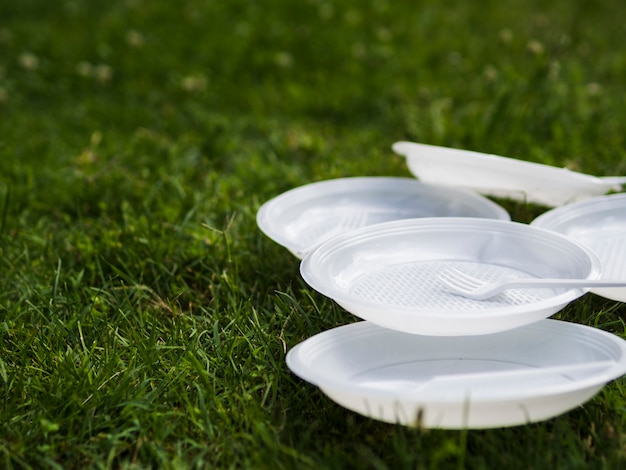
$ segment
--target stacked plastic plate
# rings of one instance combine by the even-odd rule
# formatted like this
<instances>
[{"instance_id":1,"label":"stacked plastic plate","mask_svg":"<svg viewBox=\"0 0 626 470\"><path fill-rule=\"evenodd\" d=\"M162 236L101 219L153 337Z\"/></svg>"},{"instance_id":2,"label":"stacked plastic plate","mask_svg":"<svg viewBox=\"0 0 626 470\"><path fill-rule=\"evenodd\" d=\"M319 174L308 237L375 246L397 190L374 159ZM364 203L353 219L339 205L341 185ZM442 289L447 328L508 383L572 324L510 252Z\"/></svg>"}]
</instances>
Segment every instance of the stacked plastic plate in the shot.
<instances>
[{"instance_id":1,"label":"stacked plastic plate","mask_svg":"<svg viewBox=\"0 0 626 470\"><path fill-rule=\"evenodd\" d=\"M610 280L626 281L626 194L594 197L619 183L618 177L610 180L577 174L574 202L547 212L529 225L513 222L505 210L479 193L494 194L486 188L479 170L464 170L466 187L455 187L455 182L384 177L358 177L319 182L291 190L263 204L257 215L258 226L266 235L302 259L300 272L306 283L363 321L322 332L293 347L286 356L287 365L296 375L317 386L338 404L371 418L405 425L451 429L511 426L547 419L572 409L593 397L605 384L626 374L626 341L610 333L582 325L547 318L588 292L587 288L547 284L548 279L594 282ZM487 283L514 280L517 284L481 299L450 287L449 277L458 272ZM497 195L516 196L554 206L560 204L541 185L540 192L524 181L507 181L515 189L506 195L503 187L497 188ZM416 144L399 143L393 149L417 161L426 154L429 168L435 166L439 154L461 152ZM626 287L594 289L594 293L625 302ZM546 181L562 171L547 166L546 177L537 172L546 166L527 163L535 176ZM466 158L487 157L503 165L504 171L525 175L517 166L510 171L505 158L472 153ZM489 180L507 183L506 178L491 174Z\"/></svg>"}]
</instances>

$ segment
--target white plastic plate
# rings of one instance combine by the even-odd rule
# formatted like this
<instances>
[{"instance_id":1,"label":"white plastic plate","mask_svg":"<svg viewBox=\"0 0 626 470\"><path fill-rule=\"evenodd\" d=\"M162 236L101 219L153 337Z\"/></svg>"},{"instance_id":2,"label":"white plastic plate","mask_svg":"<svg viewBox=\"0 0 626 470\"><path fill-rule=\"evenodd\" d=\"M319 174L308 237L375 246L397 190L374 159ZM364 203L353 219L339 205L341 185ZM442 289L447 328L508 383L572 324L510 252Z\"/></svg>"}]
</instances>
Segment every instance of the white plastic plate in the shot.
<instances>
[{"instance_id":1,"label":"white plastic plate","mask_svg":"<svg viewBox=\"0 0 626 470\"><path fill-rule=\"evenodd\" d=\"M392 147L395 152L406 157L409 170L423 182L469 188L482 194L529 202L554 207L604 194L612 190L619 190L626 181L626 177L598 177L551 166L510 158L476 152L409 142L396 142Z\"/></svg>"},{"instance_id":2,"label":"white plastic plate","mask_svg":"<svg viewBox=\"0 0 626 470\"><path fill-rule=\"evenodd\" d=\"M537 323L506 332L478 337L436 337L411 335L379 327L369 322L359 322L320 333L291 348L286 357L287 365L297 376L319 387L327 396L344 407L371 418L391 423L430 428L488 428L519 425L551 418L574 408L590 399L607 383L626 373L626 342L615 335L594 328L553 320L542 320Z\"/></svg>"},{"instance_id":3,"label":"white plastic plate","mask_svg":"<svg viewBox=\"0 0 626 470\"><path fill-rule=\"evenodd\" d=\"M301 263L301 274L309 285L355 315L384 327L415 334L448 336L488 334L521 326L550 316L585 293L578 289L548 288L529 288L508 290L488 300L472 300L449 292L437 275L444 270L454 267L485 280L495 281L513 277L599 278L599 260L590 250L562 235L520 223L488 219L462 218L424 218L388 222L362 228L334 237L309 254Z\"/></svg>"},{"instance_id":4,"label":"white plastic plate","mask_svg":"<svg viewBox=\"0 0 626 470\"><path fill-rule=\"evenodd\" d=\"M412 178L386 177L351 177L317 182L290 190L268 201L261 206L257 214L257 225L267 236L288 249L299 258L324 241L336 235L360 227L393 220L419 217L450 216L479 217L510 220L509 214L499 205L472 191L424 184Z\"/></svg>"},{"instance_id":5,"label":"white plastic plate","mask_svg":"<svg viewBox=\"0 0 626 470\"><path fill-rule=\"evenodd\" d=\"M555 231L565 235L589 247L600 258L601 264L602 277L607 279L626 280L626 194L614 194L616 195L603 196L554 209L543 214L534 220L531 225ZM603 288L591 290L592 292L610 299L626 302L626 288Z\"/></svg>"}]
</instances>

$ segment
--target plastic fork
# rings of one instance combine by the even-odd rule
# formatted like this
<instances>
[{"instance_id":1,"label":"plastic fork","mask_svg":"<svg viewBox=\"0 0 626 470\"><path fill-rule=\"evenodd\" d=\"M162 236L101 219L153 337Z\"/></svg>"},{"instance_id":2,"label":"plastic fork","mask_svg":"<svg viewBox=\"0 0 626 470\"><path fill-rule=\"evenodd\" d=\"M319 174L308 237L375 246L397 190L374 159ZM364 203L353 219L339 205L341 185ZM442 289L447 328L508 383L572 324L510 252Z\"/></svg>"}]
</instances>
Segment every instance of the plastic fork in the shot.
<instances>
[{"instance_id":1,"label":"plastic fork","mask_svg":"<svg viewBox=\"0 0 626 470\"><path fill-rule=\"evenodd\" d=\"M626 287L626 280L612 280L572 279L530 278L510 279L497 282L491 282L479 279L471 275L467 274L456 268L451 268L439 274L439 279L451 292L471 299L482 300L488 299L506 290L514 288L548 288L552 287L571 288L625 287Z\"/></svg>"},{"instance_id":2,"label":"plastic fork","mask_svg":"<svg viewBox=\"0 0 626 470\"><path fill-rule=\"evenodd\" d=\"M453 384L458 387L465 385L475 385L483 381L488 381L503 380L510 383L513 379L519 384L518 387L522 387L520 380L527 381L530 379L539 379L552 376L560 376L572 380L577 373L599 372L600 369L608 369L616 365L616 362L611 360L596 360L596 361L568 364L559 364L551 366L537 366L520 369L462 373L437 375L422 382L416 384L415 388L410 391L414 393L422 390L432 385L440 383Z\"/></svg>"}]
</instances>

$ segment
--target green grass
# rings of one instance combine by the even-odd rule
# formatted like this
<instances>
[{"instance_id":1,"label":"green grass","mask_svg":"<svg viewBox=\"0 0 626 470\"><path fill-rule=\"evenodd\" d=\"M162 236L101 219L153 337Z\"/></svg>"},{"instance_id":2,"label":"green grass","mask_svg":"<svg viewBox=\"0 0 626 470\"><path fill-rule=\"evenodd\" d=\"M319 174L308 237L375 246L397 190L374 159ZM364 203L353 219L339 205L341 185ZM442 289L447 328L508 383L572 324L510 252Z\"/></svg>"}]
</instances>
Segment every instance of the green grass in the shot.
<instances>
[{"instance_id":1,"label":"green grass","mask_svg":"<svg viewBox=\"0 0 626 470\"><path fill-rule=\"evenodd\" d=\"M567 167L599 175L626 174L626 59L622 2L521 1L499 2L348 0L183 1L113 0L10 0L0 3L0 467L9 468L538 468L619 468L626 459L625 384L619 379L582 407L547 422L506 429L462 432L412 429L371 421L341 408L288 372L283 359L288 348L321 331L358 320L303 284L295 257L259 233L254 214L264 201L288 189L317 180L356 175L409 175L404 161L389 150L392 142L403 139L498 154ZM570 305L556 317L598 327L626 337L623 305L590 295ZM516 221L528 222L545 209L501 200Z\"/></svg>"}]
</instances>

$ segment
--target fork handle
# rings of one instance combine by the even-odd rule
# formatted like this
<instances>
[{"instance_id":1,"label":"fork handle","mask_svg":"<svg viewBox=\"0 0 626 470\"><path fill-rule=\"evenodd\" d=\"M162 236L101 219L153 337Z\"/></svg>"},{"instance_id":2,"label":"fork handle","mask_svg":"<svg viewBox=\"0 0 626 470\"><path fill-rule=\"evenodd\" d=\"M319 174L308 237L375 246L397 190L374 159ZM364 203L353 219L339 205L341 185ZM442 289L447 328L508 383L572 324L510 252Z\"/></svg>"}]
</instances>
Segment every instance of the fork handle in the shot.
<instances>
[{"instance_id":1,"label":"fork handle","mask_svg":"<svg viewBox=\"0 0 626 470\"><path fill-rule=\"evenodd\" d=\"M597 279L593 280L587 279L568 279L535 278L531 279L515 279L502 281L501 285L507 288L520 287L578 287L585 288L608 287L626 287L626 280L609 280Z\"/></svg>"}]
</instances>

